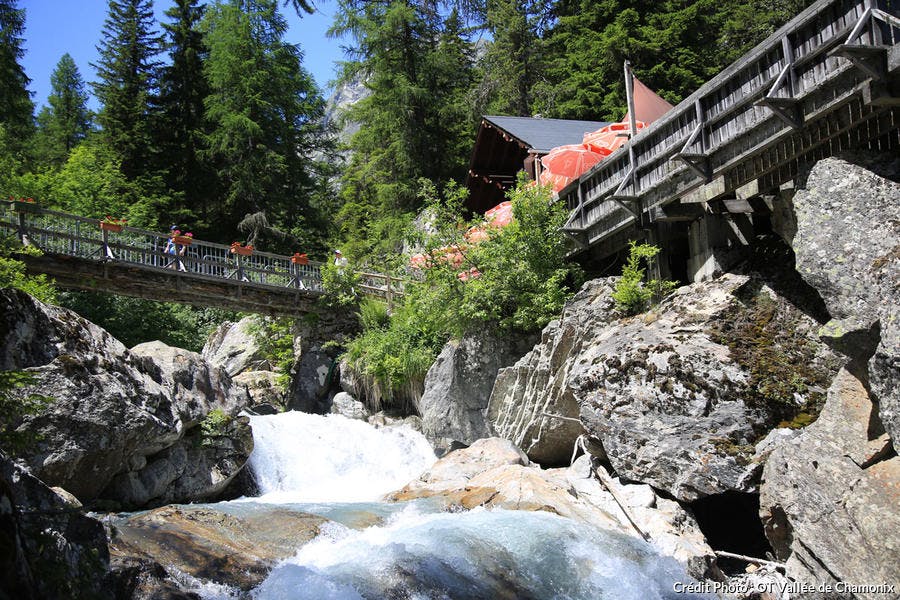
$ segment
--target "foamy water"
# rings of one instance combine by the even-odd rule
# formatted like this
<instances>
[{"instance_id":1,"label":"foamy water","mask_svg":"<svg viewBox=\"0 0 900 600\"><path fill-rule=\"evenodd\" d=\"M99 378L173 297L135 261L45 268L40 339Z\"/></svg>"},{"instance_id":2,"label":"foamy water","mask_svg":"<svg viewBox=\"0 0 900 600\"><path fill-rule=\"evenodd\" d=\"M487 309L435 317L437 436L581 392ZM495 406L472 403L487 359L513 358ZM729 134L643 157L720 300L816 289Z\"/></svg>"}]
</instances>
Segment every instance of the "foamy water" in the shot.
<instances>
[{"instance_id":1,"label":"foamy water","mask_svg":"<svg viewBox=\"0 0 900 600\"><path fill-rule=\"evenodd\" d=\"M288 412L283 414L250 417L254 440L254 449L249 461L262 495L256 501L280 503L326 502L362 502L378 500L387 493L400 488L417 477L436 461L435 453L423 435L407 427L387 427L376 429L367 423L337 415L321 416L298 412Z\"/></svg>"}]
</instances>

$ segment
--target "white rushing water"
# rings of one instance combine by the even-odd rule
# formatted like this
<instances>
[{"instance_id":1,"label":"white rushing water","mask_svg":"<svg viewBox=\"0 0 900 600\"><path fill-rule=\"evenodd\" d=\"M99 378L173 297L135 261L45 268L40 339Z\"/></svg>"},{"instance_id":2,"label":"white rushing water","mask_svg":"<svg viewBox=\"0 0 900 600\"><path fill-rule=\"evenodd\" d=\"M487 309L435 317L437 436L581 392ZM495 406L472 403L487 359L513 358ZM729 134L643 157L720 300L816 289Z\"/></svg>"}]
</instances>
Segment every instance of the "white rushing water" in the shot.
<instances>
[{"instance_id":1,"label":"white rushing water","mask_svg":"<svg viewBox=\"0 0 900 600\"><path fill-rule=\"evenodd\" d=\"M250 464L262 494L256 501L282 503L325 502L362 502L379 500L384 494L400 488L417 477L436 461L433 449L422 435L407 427L388 427L377 429L362 421L349 419L339 415L321 416L298 412L288 412L283 414L250 417L254 440L254 449L250 458Z\"/></svg>"},{"instance_id":2,"label":"white rushing water","mask_svg":"<svg viewBox=\"0 0 900 600\"><path fill-rule=\"evenodd\" d=\"M673 593L674 582L690 580L672 558L661 557L647 543L544 512L475 509L467 512L433 512L428 504L384 504L376 500L416 478L436 460L424 436L406 427L374 428L366 423L331 415L325 417L293 412L270 416L251 416L255 446L250 462L263 496L219 505L222 509L239 516L250 512L271 510L272 505L329 517L314 540L299 548L296 555L281 562L249 596L255 600L445 599L590 600L604 598L618 600L686 599L697 596ZM183 576L181 580L206 600L242 600L248 596L233 588Z\"/></svg>"}]
</instances>

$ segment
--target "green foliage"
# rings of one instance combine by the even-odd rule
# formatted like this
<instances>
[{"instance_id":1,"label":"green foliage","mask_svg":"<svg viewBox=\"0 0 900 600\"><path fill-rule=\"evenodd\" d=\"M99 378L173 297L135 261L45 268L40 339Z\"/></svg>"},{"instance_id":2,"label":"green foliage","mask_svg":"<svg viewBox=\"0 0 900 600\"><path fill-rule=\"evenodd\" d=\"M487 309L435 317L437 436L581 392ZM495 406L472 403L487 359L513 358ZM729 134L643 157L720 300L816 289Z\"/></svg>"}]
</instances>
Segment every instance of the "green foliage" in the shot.
<instances>
[{"instance_id":1,"label":"green foliage","mask_svg":"<svg viewBox=\"0 0 900 600\"><path fill-rule=\"evenodd\" d=\"M94 66L97 70L98 81L92 84L95 94L103 107L97 118L102 128L102 138L120 162L121 172L130 179L152 172L153 133L154 123L151 105L159 63L154 59L160 50L161 39L155 31L152 0L109 0L108 14L103 28L98 61Z\"/></svg>"},{"instance_id":2,"label":"green foliage","mask_svg":"<svg viewBox=\"0 0 900 600\"><path fill-rule=\"evenodd\" d=\"M414 405L421 393L425 374L443 345L452 337L458 337L475 328L496 328L501 331L536 331L556 317L573 289L580 281L579 269L565 261L566 244L558 230L566 216L565 207L551 203L548 189L524 185L522 181L511 195L515 220L507 227L490 230L490 237L476 245L467 244L463 235L472 224L462 218L460 209L464 191L454 185L447 186L441 195L433 184L425 184L422 191L436 232L419 240L432 260L419 282L408 281L396 308L387 322L375 306L366 306L359 311L364 332L348 344L345 356L354 368L366 378L367 400L375 410L383 404L408 407ZM445 260L445 248L460 248L457 260ZM461 272L470 275L464 280L460 278Z\"/></svg>"},{"instance_id":3,"label":"green foliage","mask_svg":"<svg viewBox=\"0 0 900 600\"><path fill-rule=\"evenodd\" d=\"M660 250L657 246L646 244L637 244L631 240L629 248L629 255L620 278L616 283L612 296L616 303L617 309L625 315L634 315L647 309L652 302L657 302L676 287L677 283L672 281L652 279L645 281L646 267L652 266Z\"/></svg>"},{"instance_id":4,"label":"green foliage","mask_svg":"<svg viewBox=\"0 0 900 600\"><path fill-rule=\"evenodd\" d=\"M27 87L30 81L20 63L25 53L22 36L25 29L25 10L18 8L18 0L0 0L0 124L10 135L11 147L16 151L21 151L33 131L32 117L34 108Z\"/></svg>"},{"instance_id":5,"label":"green foliage","mask_svg":"<svg viewBox=\"0 0 900 600\"><path fill-rule=\"evenodd\" d=\"M470 114L468 94L475 80L473 46L457 12L452 11L442 20L435 4L402 1L372 2L341 0L331 35L352 37L351 61L344 65L343 81L363 82L370 95L352 106L345 118L362 126L348 144L353 153L341 180L341 206L337 219L344 249L355 257L380 265L400 253L406 229L420 206L416 182L421 176L439 182L464 178L475 122Z\"/></svg>"},{"instance_id":6,"label":"green foliage","mask_svg":"<svg viewBox=\"0 0 900 600\"><path fill-rule=\"evenodd\" d=\"M57 293L52 281L45 275L31 275L27 273L24 263L11 257L12 254L22 254L41 255L40 251L32 246L24 247L15 239L6 238L0 240L0 287L18 289L45 303L55 303Z\"/></svg>"},{"instance_id":7,"label":"green foliage","mask_svg":"<svg viewBox=\"0 0 900 600\"><path fill-rule=\"evenodd\" d=\"M258 235L263 235L268 249L288 251L290 244L285 235L296 219L311 212L310 197L315 186L312 172L307 166L314 151L327 145L321 124L324 113L324 102L309 73L301 67L302 54L298 47L283 41L287 21L278 13L276 0L256 0L242 3L216 2L208 8L202 24L209 52L204 69L211 90L205 102L206 114L212 128L206 139L207 157L216 165L224 202L217 203L218 210L211 216L222 230L232 232L250 215L258 224L262 218L268 225L263 228L251 228L249 243L259 246Z\"/></svg>"},{"instance_id":8,"label":"green foliage","mask_svg":"<svg viewBox=\"0 0 900 600\"><path fill-rule=\"evenodd\" d=\"M94 292L65 292L60 294L60 304L75 311L89 320L102 327L128 347L148 341L159 340L169 345L194 351L200 351L210 333L223 321L236 319L235 313L218 309L206 308L196 308L172 302L159 302Z\"/></svg>"},{"instance_id":9,"label":"green foliage","mask_svg":"<svg viewBox=\"0 0 900 600\"><path fill-rule=\"evenodd\" d=\"M258 316L250 327L249 332L255 339L260 349L260 353L278 375L276 382L282 391L287 391L291 378L291 372L294 362L294 349L293 320L288 318L275 318Z\"/></svg>"},{"instance_id":10,"label":"green foliage","mask_svg":"<svg viewBox=\"0 0 900 600\"><path fill-rule=\"evenodd\" d=\"M233 418L219 408L215 408L209 412L200 424L201 438L201 444L204 446L214 446L216 438L220 438L226 436L233 420Z\"/></svg>"},{"instance_id":11,"label":"green foliage","mask_svg":"<svg viewBox=\"0 0 900 600\"><path fill-rule=\"evenodd\" d=\"M0 447L9 452L15 453L20 452L36 441L34 436L16 429L24 416L37 413L52 400L42 395L32 394L23 395L14 391L35 384L36 379L33 373L26 371L0 371Z\"/></svg>"},{"instance_id":12,"label":"green foliage","mask_svg":"<svg viewBox=\"0 0 900 600\"><path fill-rule=\"evenodd\" d=\"M331 263L326 263L321 266L320 271L325 294L321 297L320 301L324 306L334 308L355 306L359 301L359 296L356 290L360 282L360 278L358 274L350 265L341 267L335 265Z\"/></svg>"},{"instance_id":13,"label":"green foliage","mask_svg":"<svg viewBox=\"0 0 900 600\"><path fill-rule=\"evenodd\" d=\"M36 141L40 162L47 165L59 166L64 163L73 149L86 138L91 129L92 115L87 106L88 98L84 82L72 57L67 52L61 58L51 76L51 90L48 100L49 106L44 107L39 114L37 120L39 126Z\"/></svg>"}]
</instances>

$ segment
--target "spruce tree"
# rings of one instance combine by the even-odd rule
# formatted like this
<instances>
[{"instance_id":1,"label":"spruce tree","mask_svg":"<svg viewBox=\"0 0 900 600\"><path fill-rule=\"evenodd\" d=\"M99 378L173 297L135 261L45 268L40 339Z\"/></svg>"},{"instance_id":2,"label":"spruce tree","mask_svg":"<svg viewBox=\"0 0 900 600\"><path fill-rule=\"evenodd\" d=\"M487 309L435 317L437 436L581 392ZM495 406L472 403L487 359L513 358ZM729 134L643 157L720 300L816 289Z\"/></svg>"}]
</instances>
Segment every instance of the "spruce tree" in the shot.
<instances>
[{"instance_id":1,"label":"spruce tree","mask_svg":"<svg viewBox=\"0 0 900 600\"><path fill-rule=\"evenodd\" d=\"M222 236L230 235L236 240L238 224L244 223L243 230L252 241L262 235L269 251L276 248L293 222L309 210L309 198L313 185L309 164L317 147L324 110L324 102L310 75L301 66L302 55L298 48L282 41L287 26L275 0L235 0L213 4L208 10L203 24L210 53L205 68L211 91L205 105L212 128L206 140L207 154L216 166L223 200L214 216Z\"/></svg>"},{"instance_id":2,"label":"spruce tree","mask_svg":"<svg viewBox=\"0 0 900 600\"><path fill-rule=\"evenodd\" d=\"M152 106L156 86L159 63L155 59L160 50L161 38L155 33L152 0L110 0L107 19L104 24L101 44L97 47L100 57L98 63L94 64L99 80L91 85L102 107L97 119L102 128L102 139L119 157L123 174L130 179L152 171L154 116Z\"/></svg>"},{"instance_id":3,"label":"spruce tree","mask_svg":"<svg viewBox=\"0 0 900 600\"><path fill-rule=\"evenodd\" d=\"M197 0L175 0L175 4L164 13L171 21L162 25L165 31L165 46L171 62L161 70L159 103L160 119L157 129L160 151L160 166L165 171L168 187L179 196L170 220L194 223L193 229L202 231L208 222L208 210L216 194L215 174L202 154L209 125L205 115L205 102L210 92L204 71L204 65L208 52L199 28L205 6L199 6Z\"/></svg>"},{"instance_id":4,"label":"spruce tree","mask_svg":"<svg viewBox=\"0 0 900 600\"><path fill-rule=\"evenodd\" d=\"M19 61L25 55L22 46L25 21L25 10L17 8L17 0L0 0L0 124L5 128L11 149L21 149L33 131L33 104L27 87L30 82Z\"/></svg>"},{"instance_id":5,"label":"spruce tree","mask_svg":"<svg viewBox=\"0 0 900 600\"><path fill-rule=\"evenodd\" d=\"M51 90L47 104L38 115L38 145L41 159L48 164L59 166L65 161L72 149L85 139L91 128L92 115L87 107L88 97L83 79L72 57L67 53L61 57L51 77Z\"/></svg>"},{"instance_id":6,"label":"spruce tree","mask_svg":"<svg viewBox=\"0 0 900 600\"><path fill-rule=\"evenodd\" d=\"M330 35L352 37L352 60L345 65L344 80L362 80L371 94L351 108L346 118L361 125L350 141L351 161L341 182L343 203L338 218L348 250L355 256L368 256L378 262L395 255L402 241L405 224L420 207L418 179L422 177L444 182L463 173L462 145L471 144L474 128L466 110L461 110L472 82L471 45L463 38L461 20L453 11L443 23L437 3L408 0L342 0Z\"/></svg>"}]
</instances>

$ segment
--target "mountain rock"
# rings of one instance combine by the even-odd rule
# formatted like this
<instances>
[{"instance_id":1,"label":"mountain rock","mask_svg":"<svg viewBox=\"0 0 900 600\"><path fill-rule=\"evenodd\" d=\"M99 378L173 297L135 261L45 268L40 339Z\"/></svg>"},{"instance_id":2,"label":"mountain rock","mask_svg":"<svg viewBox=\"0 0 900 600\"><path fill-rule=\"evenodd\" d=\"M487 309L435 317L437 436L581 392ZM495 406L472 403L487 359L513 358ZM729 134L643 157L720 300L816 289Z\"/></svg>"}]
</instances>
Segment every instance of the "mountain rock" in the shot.
<instances>
[{"instance_id":1,"label":"mountain rock","mask_svg":"<svg viewBox=\"0 0 900 600\"><path fill-rule=\"evenodd\" d=\"M246 371L259 370L271 370L271 365L264 359L259 342L254 330L257 326L258 318L254 316L249 316L237 322L226 322L219 325L209 336L201 352L204 359L213 367L221 367L232 377Z\"/></svg>"},{"instance_id":2,"label":"mountain rock","mask_svg":"<svg viewBox=\"0 0 900 600\"><path fill-rule=\"evenodd\" d=\"M777 445L766 462L761 486L760 511L766 534L778 558L787 563L787 574L792 580L814 584L844 582L855 585L900 582L900 564L895 558L900 555L900 459L892 451L888 437L879 424L875 407L863 382L858 376L845 369L840 372L828 392L828 399L819 419L797 436ZM850 594L846 597L879 599L883 594Z\"/></svg>"},{"instance_id":3,"label":"mountain rock","mask_svg":"<svg viewBox=\"0 0 900 600\"><path fill-rule=\"evenodd\" d=\"M614 317L614 302L611 296L615 279L601 279L587 282L565 306L561 318L552 322L543 330L540 342L512 366L500 369L489 400L487 415L492 428L500 436L511 440L525 451L531 459L543 464L556 465L567 463L571 456L575 440L584 430L578 420L580 407L569 386L570 375L578 362L580 353L594 343L595 338Z\"/></svg>"},{"instance_id":4,"label":"mountain rock","mask_svg":"<svg viewBox=\"0 0 900 600\"><path fill-rule=\"evenodd\" d=\"M232 385L226 372L211 367L196 353L171 348L157 342L130 351L102 329L66 309L44 305L24 293L0 289L0 301L5 319L0 326L6 329L0 369L23 369L34 377L34 382L11 392L16 397L46 396L48 404L39 414L24 416L18 430L36 436L37 442L19 457L29 470L49 485L65 488L85 504L103 500L135 508L162 498L187 502L198 496L174 494L168 486L177 480L176 488L209 497L241 468L249 452L247 431L234 430L236 445L226 461L218 450L201 461L194 451L179 452L176 448L189 432L199 435L198 425L215 408L225 415L236 413L249 399ZM123 496L123 479L140 480L145 493L133 492Z\"/></svg>"},{"instance_id":5,"label":"mountain rock","mask_svg":"<svg viewBox=\"0 0 900 600\"><path fill-rule=\"evenodd\" d=\"M428 371L425 380L424 392L418 404L426 435L439 454L445 453L454 442L467 445L478 439L490 436L490 430L485 414L498 371L505 366L511 365L535 343L531 336L502 335L486 330L469 333L459 340L452 340L446 344Z\"/></svg>"},{"instance_id":6,"label":"mountain rock","mask_svg":"<svg viewBox=\"0 0 900 600\"><path fill-rule=\"evenodd\" d=\"M797 219L797 232L793 241L798 271L820 293L832 318L822 329L822 336L840 351L857 360L869 361L868 371L872 390L877 399L880 416L898 451L900 440L900 182L900 160L895 156L853 154L838 158L827 158L816 163L793 199Z\"/></svg>"}]
</instances>

